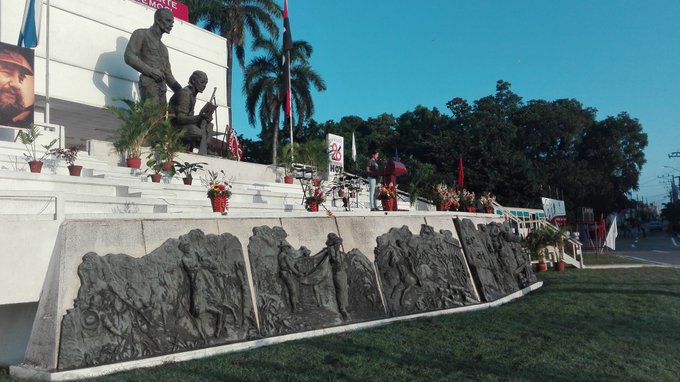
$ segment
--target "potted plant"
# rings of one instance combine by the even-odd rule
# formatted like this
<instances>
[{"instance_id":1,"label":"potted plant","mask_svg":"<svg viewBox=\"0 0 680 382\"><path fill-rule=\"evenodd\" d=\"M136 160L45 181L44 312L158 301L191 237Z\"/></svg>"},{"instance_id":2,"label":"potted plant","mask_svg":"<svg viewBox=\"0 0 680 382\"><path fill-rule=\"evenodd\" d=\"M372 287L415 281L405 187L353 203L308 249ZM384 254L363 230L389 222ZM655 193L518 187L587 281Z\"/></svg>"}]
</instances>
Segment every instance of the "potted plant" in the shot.
<instances>
[{"instance_id":1,"label":"potted plant","mask_svg":"<svg viewBox=\"0 0 680 382\"><path fill-rule=\"evenodd\" d=\"M545 254L547 251L547 246L552 242L552 234L547 226L542 226L532 231L525 240L525 243L530 253L538 262L536 271L543 272L547 271L547 265L545 261Z\"/></svg>"},{"instance_id":2,"label":"potted plant","mask_svg":"<svg viewBox=\"0 0 680 382\"><path fill-rule=\"evenodd\" d=\"M150 145L153 156L162 164L162 170L167 172L170 177L174 176L176 170L174 167L174 158L178 152L183 151L186 147L182 140L185 133L185 129L178 129L172 126L169 119L164 119L151 128L147 141Z\"/></svg>"},{"instance_id":3,"label":"potted plant","mask_svg":"<svg viewBox=\"0 0 680 382\"><path fill-rule=\"evenodd\" d=\"M284 183L289 184L294 184L294 171L293 163L294 153L299 151L300 144L296 143L288 143L282 147L278 157L278 162L283 166L284 170Z\"/></svg>"},{"instance_id":4,"label":"potted plant","mask_svg":"<svg viewBox=\"0 0 680 382\"><path fill-rule=\"evenodd\" d=\"M550 244L554 246L557 257L557 260L554 265L554 269L557 271L563 271L565 268L565 264L563 256L564 252L564 245L567 235L566 228L562 227L556 230L552 229L551 228Z\"/></svg>"},{"instance_id":5,"label":"potted plant","mask_svg":"<svg viewBox=\"0 0 680 382\"><path fill-rule=\"evenodd\" d=\"M396 211L396 203L395 205L396 197L396 190L393 184L388 185L382 185L379 189L377 197L381 202L383 206L383 211Z\"/></svg>"},{"instance_id":6,"label":"potted plant","mask_svg":"<svg viewBox=\"0 0 680 382\"><path fill-rule=\"evenodd\" d=\"M51 150L51 153L55 155L58 158L63 158L68 165L67 167L71 176L81 176L82 166L78 165L75 165L75 161L77 158L78 152L84 148L82 145L74 145L67 149L61 148L55 148Z\"/></svg>"},{"instance_id":7,"label":"potted plant","mask_svg":"<svg viewBox=\"0 0 680 382\"><path fill-rule=\"evenodd\" d=\"M444 183L439 183L433 187L434 195L432 199L433 204L435 204L437 211L446 211L450 207L451 191L448 186Z\"/></svg>"},{"instance_id":8,"label":"potted plant","mask_svg":"<svg viewBox=\"0 0 680 382\"><path fill-rule=\"evenodd\" d=\"M209 178L207 184L208 188L207 195L211 202L213 212L225 213L228 208L228 201L232 194L231 190L231 186L227 181L223 170L216 172L208 170Z\"/></svg>"},{"instance_id":9,"label":"potted plant","mask_svg":"<svg viewBox=\"0 0 680 382\"><path fill-rule=\"evenodd\" d=\"M496 197L489 192L488 191L483 193L480 197L480 201L483 207L484 212L487 213L494 213L495 210L493 205L494 201L495 203Z\"/></svg>"},{"instance_id":10,"label":"potted plant","mask_svg":"<svg viewBox=\"0 0 680 382\"><path fill-rule=\"evenodd\" d=\"M192 173L196 172L203 169L203 165L207 165L207 163L203 162L192 163L188 162L181 163L173 160L174 166L179 173L184 174L183 181L185 185L191 185L193 180Z\"/></svg>"},{"instance_id":11,"label":"potted plant","mask_svg":"<svg viewBox=\"0 0 680 382\"><path fill-rule=\"evenodd\" d=\"M160 183L162 176L161 172L163 167L163 164L158 161L154 159L150 159L146 164L149 169L153 171L153 173L147 176L152 179L150 180L155 183Z\"/></svg>"},{"instance_id":12,"label":"potted plant","mask_svg":"<svg viewBox=\"0 0 680 382\"><path fill-rule=\"evenodd\" d=\"M141 147L147 143L147 139L152 131L157 125L166 121L166 111L164 106L155 104L152 100L148 99L144 101L134 101L127 99L120 100L127 106L123 107L106 106L121 122L116 134L114 145L116 151L127 158L127 166L133 168L141 168Z\"/></svg>"},{"instance_id":13,"label":"potted plant","mask_svg":"<svg viewBox=\"0 0 680 382\"><path fill-rule=\"evenodd\" d=\"M34 173L40 173L43 165L43 161L47 156L51 154L51 148L57 141L57 139L53 139L48 145L41 145L45 151L40 157L38 157L36 140L42 135L37 126L32 124L25 130L20 130L17 135L20 140L26 147L27 151L24 155L29 165L30 171Z\"/></svg>"},{"instance_id":14,"label":"potted plant","mask_svg":"<svg viewBox=\"0 0 680 382\"><path fill-rule=\"evenodd\" d=\"M307 193L305 199L305 206L308 211L313 212L318 212L319 206L325 202L325 193L323 189L323 182L319 179L311 179L311 186L307 186Z\"/></svg>"},{"instance_id":15,"label":"potted plant","mask_svg":"<svg viewBox=\"0 0 680 382\"><path fill-rule=\"evenodd\" d=\"M459 199L462 211L470 212L472 213L476 212L476 208L474 204L475 196L474 192L470 192L464 189L459 192Z\"/></svg>"}]
</instances>

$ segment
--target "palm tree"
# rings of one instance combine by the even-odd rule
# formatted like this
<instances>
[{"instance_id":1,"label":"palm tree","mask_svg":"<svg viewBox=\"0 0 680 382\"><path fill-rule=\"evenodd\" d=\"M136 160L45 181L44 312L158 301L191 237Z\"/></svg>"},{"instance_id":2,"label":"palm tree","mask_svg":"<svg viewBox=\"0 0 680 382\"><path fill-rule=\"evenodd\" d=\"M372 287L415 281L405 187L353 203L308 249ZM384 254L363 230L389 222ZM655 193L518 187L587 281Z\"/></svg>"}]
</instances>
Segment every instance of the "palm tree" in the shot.
<instances>
[{"instance_id":1,"label":"palm tree","mask_svg":"<svg viewBox=\"0 0 680 382\"><path fill-rule=\"evenodd\" d=\"M227 103L229 107L228 115L230 127L232 122L232 77L233 59L234 53L241 68L245 70L245 55L246 31L256 39L262 38L261 28L265 29L273 38L278 38L279 30L276 22L282 15L282 8L272 0L182 0L190 9L190 21L195 24L199 24L205 28L227 39Z\"/></svg>"},{"instance_id":2,"label":"palm tree","mask_svg":"<svg viewBox=\"0 0 680 382\"><path fill-rule=\"evenodd\" d=\"M283 107L285 97L283 84L284 68L282 61L282 52L277 43L271 40L257 39L253 45L254 50L261 49L266 55L253 58L246 68L242 92L246 95L246 108L248 115L249 123L254 126L256 121L256 111L260 121L262 131L261 135L263 139L270 136L272 140L272 162L276 164L280 113ZM311 85L318 91L322 91L326 89L325 81L310 67L309 60L313 50L310 44L304 41L294 41L290 52L291 90L291 99L293 110L298 121L304 121L314 114L314 105L311 93Z\"/></svg>"}]
</instances>

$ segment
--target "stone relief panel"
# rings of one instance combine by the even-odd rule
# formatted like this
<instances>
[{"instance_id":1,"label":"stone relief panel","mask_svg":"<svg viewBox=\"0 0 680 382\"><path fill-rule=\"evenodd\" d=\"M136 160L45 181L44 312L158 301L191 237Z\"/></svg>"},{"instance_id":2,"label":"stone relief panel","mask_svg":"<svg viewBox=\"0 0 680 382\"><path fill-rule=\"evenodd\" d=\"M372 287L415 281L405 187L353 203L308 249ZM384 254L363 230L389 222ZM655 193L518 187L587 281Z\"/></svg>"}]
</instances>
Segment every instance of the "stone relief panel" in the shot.
<instances>
[{"instance_id":1,"label":"stone relief panel","mask_svg":"<svg viewBox=\"0 0 680 382\"><path fill-rule=\"evenodd\" d=\"M480 224L479 229L475 228L474 223L468 219L456 219L455 224L462 242L464 251L479 292L483 300L488 302L496 300L521 289L536 282L536 278L531 267L530 258L521 246L519 237L512 232L509 225L492 222L486 225Z\"/></svg>"},{"instance_id":2,"label":"stone relief panel","mask_svg":"<svg viewBox=\"0 0 680 382\"><path fill-rule=\"evenodd\" d=\"M329 233L325 242L326 247L319 252L312 255L310 250L303 246L297 249L293 248L286 240L287 234L281 227L260 226L253 229L253 233L248 246L262 336L273 336L386 317L372 267L367 258L356 249L347 254L341 249L342 239L333 233Z\"/></svg>"},{"instance_id":3,"label":"stone relief panel","mask_svg":"<svg viewBox=\"0 0 680 382\"><path fill-rule=\"evenodd\" d=\"M391 315L396 316L457 307L478 303L479 299L465 262L459 242L452 235L450 231L435 232L431 226L423 224L419 235L413 235L407 227L393 228L387 233L378 237L375 252L375 261L387 307Z\"/></svg>"},{"instance_id":4,"label":"stone relief panel","mask_svg":"<svg viewBox=\"0 0 680 382\"><path fill-rule=\"evenodd\" d=\"M100 256L92 252L85 254L78 270L81 285L73 309L68 310L62 321L58 369L78 368L130 360L257 338L258 334L241 246L239 239L228 233L217 235L206 235L200 230L193 230L177 239L169 239L158 248L142 258L134 258L124 254L111 254Z\"/></svg>"}]
</instances>

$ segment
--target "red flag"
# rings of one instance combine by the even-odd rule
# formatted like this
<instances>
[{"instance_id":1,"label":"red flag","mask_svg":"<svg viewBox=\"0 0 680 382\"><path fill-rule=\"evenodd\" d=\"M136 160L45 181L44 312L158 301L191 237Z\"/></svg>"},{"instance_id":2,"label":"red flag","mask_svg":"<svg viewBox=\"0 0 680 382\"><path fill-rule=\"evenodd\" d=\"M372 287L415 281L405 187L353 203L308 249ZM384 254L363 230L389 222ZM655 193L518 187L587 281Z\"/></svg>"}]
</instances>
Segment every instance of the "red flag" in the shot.
<instances>
[{"instance_id":1,"label":"red flag","mask_svg":"<svg viewBox=\"0 0 680 382\"><path fill-rule=\"evenodd\" d=\"M285 114L287 118L292 118L291 90L290 85L291 81L290 74L290 51L293 46L292 37L288 15L288 11L287 0L284 0L283 27L284 27L282 51L283 55L282 59L284 75L283 78L283 87L285 94L284 104Z\"/></svg>"},{"instance_id":2,"label":"red flag","mask_svg":"<svg viewBox=\"0 0 680 382\"><path fill-rule=\"evenodd\" d=\"M606 234L606 226L603 214L601 212L600 221L597 228L597 237L600 238L604 238Z\"/></svg>"},{"instance_id":3,"label":"red flag","mask_svg":"<svg viewBox=\"0 0 680 382\"><path fill-rule=\"evenodd\" d=\"M459 157L458 176L458 186L461 191L464 187L464 176L463 159L461 154Z\"/></svg>"}]
</instances>

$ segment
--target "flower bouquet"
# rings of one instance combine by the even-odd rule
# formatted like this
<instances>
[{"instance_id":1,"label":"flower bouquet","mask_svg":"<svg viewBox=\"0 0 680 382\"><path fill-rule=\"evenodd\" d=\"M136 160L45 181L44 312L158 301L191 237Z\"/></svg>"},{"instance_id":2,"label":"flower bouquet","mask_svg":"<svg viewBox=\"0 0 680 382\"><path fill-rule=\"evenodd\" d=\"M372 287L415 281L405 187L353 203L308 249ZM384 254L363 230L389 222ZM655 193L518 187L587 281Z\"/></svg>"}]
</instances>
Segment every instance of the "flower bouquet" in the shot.
<instances>
[{"instance_id":1,"label":"flower bouquet","mask_svg":"<svg viewBox=\"0 0 680 382\"><path fill-rule=\"evenodd\" d=\"M484 209L485 214L486 213L494 213L494 208L493 203L495 202L496 198L496 197L489 192L488 191L483 193L480 197L480 201Z\"/></svg>"},{"instance_id":2,"label":"flower bouquet","mask_svg":"<svg viewBox=\"0 0 680 382\"><path fill-rule=\"evenodd\" d=\"M223 170L216 172L209 170L208 173L209 175L207 196L211 199L212 208L214 212L225 212L228 208L228 200L232 194L230 185L225 178L225 174Z\"/></svg>"},{"instance_id":3,"label":"flower bouquet","mask_svg":"<svg viewBox=\"0 0 680 382\"><path fill-rule=\"evenodd\" d=\"M441 183L434 186L433 187L434 194L433 201L437 208L437 211L445 211L449 209L451 202L453 190L448 187L445 183Z\"/></svg>"},{"instance_id":4,"label":"flower bouquet","mask_svg":"<svg viewBox=\"0 0 680 382\"><path fill-rule=\"evenodd\" d=\"M323 182L319 179L312 179L311 182L313 187L307 187L307 193L305 199L305 206L308 211L313 212L317 212L321 204L325 202L325 196L326 194L323 189Z\"/></svg>"},{"instance_id":5,"label":"flower bouquet","mask_svg":"<svg viewBox=\"0 0 680 382\"><path fill-rule=\"evenodd\" d=\"M396 199L397 195L395 186L391 184L389 185L383 185L379 188L377 196L378 199L381 200L383 207L383 211L396 211Z\"/></svg>"},{"instance_id":6,"label":"flower bouquet","mask_svg":"<svg viewBox=\"0 0 680 382\"><path fill-rule=\"evenodd\" d=\"M475 201L475 192L468 192L465 188L458 193L458 194L461 207L463 211L472 212L476 212Z\"/></svg>"}]
</instances>

